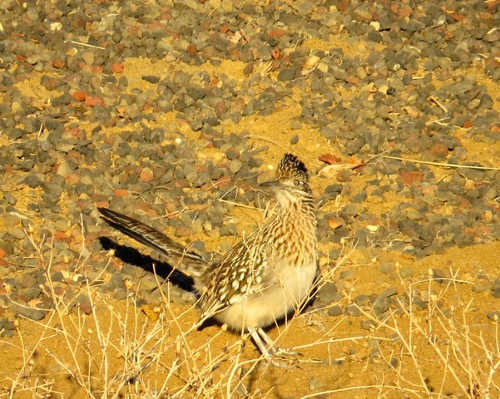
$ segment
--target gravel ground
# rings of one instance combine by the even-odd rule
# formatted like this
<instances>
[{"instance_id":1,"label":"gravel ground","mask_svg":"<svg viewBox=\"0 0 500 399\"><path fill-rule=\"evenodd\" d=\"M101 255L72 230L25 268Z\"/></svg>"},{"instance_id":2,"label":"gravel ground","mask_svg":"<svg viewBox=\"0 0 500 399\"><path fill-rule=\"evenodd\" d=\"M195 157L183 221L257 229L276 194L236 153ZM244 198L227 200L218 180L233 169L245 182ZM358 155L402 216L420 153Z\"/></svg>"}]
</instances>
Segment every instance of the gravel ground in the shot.
<instances>
[{"instance_id":1,"label":"gravel ground","mask_svg":"<svg viewBox=\"0 0 500 399\"><path fill-rule=\"evenodd\" d=\"M156 260L110 240L114 236L98 219L95 206L106 206L140 218L202 251L226 252L239 228L232 202L259 208L263 204L255 188L270 162L269 151L282 152L276 143L302 156L305 142L324 142L310 168L318 176L315 192L321 205L319 231L324 265L338 257L346 239L360 248L377 248L421 259L453 247L463 247L497 241L500 237L498 198L500 194L499 99L499 7L496 2L478 1L405 2L319 1L267 2L266 6L228 0L139 2L69 1L26 3L4 0L0 4L0 303L0 327L3 336L15 335L14 314L41 321L52 304L41 288L48 276L41 268L52 255L50 275L69 299L88 279L119 298L127 296L127 281L141 281L138 296L143 303L157 302L156 282L147 269ZM291 102L299 111L284 123L290 142L278 143L272 128L256 135L244 121L285 112ZM381 318L401 295L392 287L352 298L352 304L371 307ZM326 306L338 299L355 272L347 270L321 290L314 306ZM500 273L483 277L473 274L476 292L486 292L492 301L500 296ZM379 271L390 280L397 274L410 280L415 270L389 263L378 264ZM324 312L334 318L343 313L359 317L358 306L335 306ZM475 168L445 168L423 163L403 162L400 158L470 166ZM173 300L185 303L194 301L189 291L173 289ZM430 271L436 282L450 277L446 264ZM92 312L88 298L81 294L75 303L85 312ZM178 275L177 285L188 290L191 282ZM486 316L493 319L498 309L491 306ZM107 256L103 249L115 249L118 256ZM426 299L418 297L417 305L426 308ZM363 328L372 328L367 319Z\"/></svg>"}]
</instances>

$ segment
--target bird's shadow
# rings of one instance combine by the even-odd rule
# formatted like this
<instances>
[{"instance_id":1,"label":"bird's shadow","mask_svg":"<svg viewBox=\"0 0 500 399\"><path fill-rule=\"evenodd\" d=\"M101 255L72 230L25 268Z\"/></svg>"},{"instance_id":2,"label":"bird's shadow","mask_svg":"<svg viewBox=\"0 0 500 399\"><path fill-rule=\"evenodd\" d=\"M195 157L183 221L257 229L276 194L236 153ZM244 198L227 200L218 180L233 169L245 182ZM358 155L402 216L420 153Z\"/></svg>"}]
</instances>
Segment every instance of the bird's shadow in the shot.
<instances>
[{"instance_id":1,"label":"bird's shadow","mask_svg":"<svg viewBox=\"0 0 500 399\"><path fill-rule=\"evenodd\" d=\"M173 284L186 291L195 292L194 283L193 279L187 275L173 268L169 263L160 261L149 256L142 254L134 248L119 244L107 237L102 236L98 238L101 245L104 250L114 250L115 256L124 262L131 265L139 267L146 271L146 272L155 273L160 277L171 282Z\"/></svg>"},{"instance_id":2,"label":"bird's shadow","mask_svg":"<svg viewBox=\"0 0 500 399\"><path fill-rule=\"evenodd\" d=\"M141 253L133 247L122 245L107 237L101 236L98 239L103 249L108 250L113 249L116 257L128 264L139 267L148 272L155 273L163 279L169 281L176 286L184 290L197 294L194 285L194 281L191 277L172 267L169 263L160 261L149 256ZM211 325L220 324L212 318L207 320L196 329L200 330ZM316 288L307 302L305 307L309 307L314 302L317 292ZM281 324L295 313L294 309L286 315L276 322ZM265 330L272 329L273 324L263 329Z\"/></svg>"}]
</instances>

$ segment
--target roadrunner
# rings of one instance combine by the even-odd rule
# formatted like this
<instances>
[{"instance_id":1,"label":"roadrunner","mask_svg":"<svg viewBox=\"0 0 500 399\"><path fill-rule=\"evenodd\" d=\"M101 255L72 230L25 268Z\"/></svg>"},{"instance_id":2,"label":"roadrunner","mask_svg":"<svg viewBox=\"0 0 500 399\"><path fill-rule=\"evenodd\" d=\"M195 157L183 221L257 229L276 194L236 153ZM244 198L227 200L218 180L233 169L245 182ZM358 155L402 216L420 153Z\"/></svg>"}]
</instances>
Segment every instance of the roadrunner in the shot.
<instances>
[{"instance_id":1,"label":"roadrunner","mask_svg":"<svg viewBox=\"0 0 500 399\"><path fill-rule=\"evenodd\" d=\"M202 312L199 325L208 319L214 318L235 331L248 331L261 353L269 360L272 354L277 355L282 352L263 329L284 318L292 311L300 308L310 294L317 271L317 263L316 211L306 167L297 157L286 153L279 163L275 180L261 185L273 192L275 200L267 208L262 225L254 232L234 245L218 264L211 264L200 255L175 242L162 233L136 220L106 208L98 208L102 218L112 227L161 253L179 270L193 278L195 288L200 297L198 302Z\"/></svg>"}]
</instances>

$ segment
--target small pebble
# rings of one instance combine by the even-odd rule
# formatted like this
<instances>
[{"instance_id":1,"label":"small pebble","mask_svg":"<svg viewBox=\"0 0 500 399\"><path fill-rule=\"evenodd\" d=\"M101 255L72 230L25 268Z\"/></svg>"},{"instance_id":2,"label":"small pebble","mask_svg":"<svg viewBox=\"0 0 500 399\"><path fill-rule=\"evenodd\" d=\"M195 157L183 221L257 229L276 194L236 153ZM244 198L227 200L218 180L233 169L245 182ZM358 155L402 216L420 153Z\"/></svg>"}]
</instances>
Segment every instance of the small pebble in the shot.
<instances>
[{"instance_id":1,"label":"small pebble","mask_svg":"<svg viewBox=\"0 0 500 399\"><path fill-rule=\"evenodd\" d=\"M342 309L339 305L335 305L330 308L329 309L327 313L329 314L327 315L334 317L339 316L343 313Z\"/></svg>"},{"instance_id":2,"label":"small pebble","mask_svg":"<svg viewBox=\"0 0 500 399\"><path fill-rule=\"evenodd\" d=\"M334 302L339 300L340 298L337 288L335 284L331 282L328 282L321 286L321 287L316 295L317 300L322 306L326 306Z\"/></svg>"},{"instance_id":3,"label":"small pebble","mask_svg":"<svg viewBox=\"0 0 500 399\"><path fill-rule=\"evenodd\" d=\"M46 312L42 310L14 304L10 308L11 312L15 314L17 316L22 316L29 319L37 321L39 321L45 318Z\"/></svg>"},{"instance_id":4,"label":"small pebble","mask_svg":"<svg viewBox=\"0 0 500 399\"><path fill-rule=\"evenodd\" d=\"M88 315L92 313L92 305L90 300L88 296L84 294L82 294L78 296L78 304L81 310L82 311L86 314Z\"/></svg>"},{"instance_id":5,"label":"small pebble","mask_svg":"<svg viewBox=\"0 0 500 399\"><path fill-rule=\"evenodd\" d=\"M384 263L379 266L379 270L383 273L385 274L389 274L393 272L395 267L394 264L390 263Z\"/></svg>"},{"instance_id":6,"label":"small pebble","mask_svg":"<svg viewBox=\"0 0 500 399\"><path fill-rule=\"evenodd\" d=\"M372 330L376 327L376 323L372 320L361 320L360 322L360 326L362 329L371 331Z\"/></svg>"},{"instance_id":7,"label":"small pebble","mask_svg":"<svg viewBox=\"0 0 500 399\"><path fill-rule=\"evenodd\" d=\"M358 306L354 305L348 305L345 310L345 314L349 315L350 316L356 316L356 317L361 315L361 311L359 310Z\"/></svg>"}]
</instances>

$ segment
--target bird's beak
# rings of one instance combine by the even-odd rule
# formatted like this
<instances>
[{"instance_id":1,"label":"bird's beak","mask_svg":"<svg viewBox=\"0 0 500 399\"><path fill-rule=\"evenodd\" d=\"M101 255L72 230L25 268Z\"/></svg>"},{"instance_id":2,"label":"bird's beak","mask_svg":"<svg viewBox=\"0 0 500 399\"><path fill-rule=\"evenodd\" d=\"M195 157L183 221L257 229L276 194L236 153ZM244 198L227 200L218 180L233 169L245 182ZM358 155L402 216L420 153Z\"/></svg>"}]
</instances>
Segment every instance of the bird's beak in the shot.
<instances>
[{"instance_id":1,"label":"bird's beak","mask_svg":"<svg viewBox=\"0 0 500 399\"><path fill-rule=\"evenodd\" d=\"M269 188L275 187L279 185L280 184L278 180L270 180L272 181L267 181L260 184L259 183L259 187L266 189Z\"/></svg>"},{"instance_id":2,"label":"bird's beak","mask_svg":"<svg viewBox=\"0 0 500 399\"><path fill-rule=\"evenodd\" d=\"M272 181L267 181L260 184L259 185L258 187L267 193L274 193L281 185L281 183L277 180L270 180Z\"/></svg>"}]
</instances>

